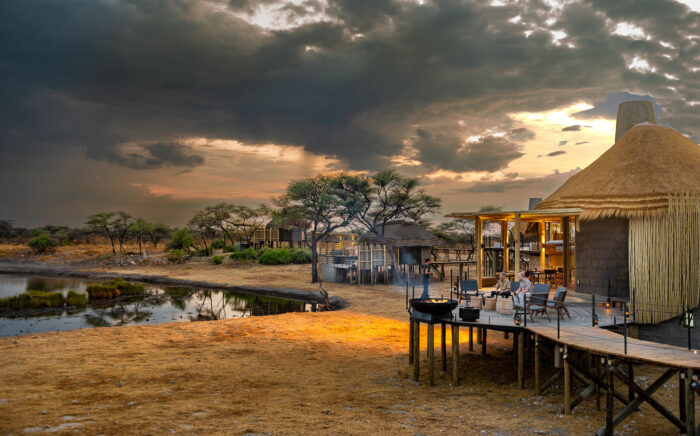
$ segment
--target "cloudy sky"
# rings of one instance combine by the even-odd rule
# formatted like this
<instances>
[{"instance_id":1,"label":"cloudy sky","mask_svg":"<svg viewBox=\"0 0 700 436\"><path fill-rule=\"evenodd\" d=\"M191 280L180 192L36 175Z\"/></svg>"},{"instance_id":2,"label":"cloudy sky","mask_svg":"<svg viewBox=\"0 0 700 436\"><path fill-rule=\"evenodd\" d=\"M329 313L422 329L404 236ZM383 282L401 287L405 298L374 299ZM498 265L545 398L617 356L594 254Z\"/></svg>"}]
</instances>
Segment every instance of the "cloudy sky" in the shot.
<instances>
[{"instance_id":1,"label":"cloudy sky","mask_svg":"<svg viewBox=\"0 0 700 436\"><path fill-rule=\"evenodd\" d=\"M148 219L181 225L197 207L222 200L254 205L280 193L291 179L333 170L369 172L388 166L420 179L429 193L443 198L443 212L474 209L486 204L525 209L528 197L545 196L612 145L617 104L628 99L653 99L660 121L699 142L700 125L700 0L587 0L461 1L417 0L18 0L1 2L0 13L0 219L13 219L16 225L80 224L86 215L107 210L123 210Z\"/></svg>"}]
</instances>

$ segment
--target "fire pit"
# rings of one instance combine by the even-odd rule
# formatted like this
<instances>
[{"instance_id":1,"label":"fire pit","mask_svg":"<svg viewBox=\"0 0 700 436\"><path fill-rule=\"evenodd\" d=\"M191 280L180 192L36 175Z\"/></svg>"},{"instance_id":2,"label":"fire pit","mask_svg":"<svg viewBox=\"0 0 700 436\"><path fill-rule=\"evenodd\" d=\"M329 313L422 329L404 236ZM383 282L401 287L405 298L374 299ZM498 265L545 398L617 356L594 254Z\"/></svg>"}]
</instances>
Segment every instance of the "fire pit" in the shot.
<instances>
[{"instance_id":1,"label":"fire pit","mask_svg":"<svg viewBox=\"0 0 700 436\"><path fill-rule=\"evenodd\" d=\"M427 299L413 299L409 300L410 306L416 311L436 316L443 316L451 312L458 305L458 301L454 299L434 298Z\"/></svg>"}]
</instances>

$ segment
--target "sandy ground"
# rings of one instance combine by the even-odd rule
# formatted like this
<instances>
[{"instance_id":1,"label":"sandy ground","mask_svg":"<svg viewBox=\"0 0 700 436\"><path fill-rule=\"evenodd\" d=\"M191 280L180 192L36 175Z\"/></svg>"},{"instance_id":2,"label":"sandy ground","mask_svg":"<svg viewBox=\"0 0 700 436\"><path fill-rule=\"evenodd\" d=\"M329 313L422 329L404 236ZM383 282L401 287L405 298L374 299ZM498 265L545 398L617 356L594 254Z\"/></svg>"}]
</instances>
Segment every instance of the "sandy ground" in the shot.
<instances>
[{"instance_id":1,"label":"sandy ground","mask_svg":"<svg viewBox=\"0 0 700 436\"><path fill-rule=\"evenodd\" d=\"M407 356L408 328L403 291L386 286L362 287L328 283L326 289L350 302L345 310L320 313L297 313L244 319L96 329L0 338L0 434L43 432L99 434L419 434L591 434L603 424L603 414L596 412L592 401L585 401L572 417L561 415L562 388L534 398L531 387L522 391L515 386L511 343L498 333L489 334L489 356L471 353L462 345L461 384L451 387L448 374L438 372L435 387L411 382ZM230 284L275 286L314 290L308 266L265 266L229 262L221 266L191 263L183 265L157 265L96 268L101 270L165 276ZM672 434L678 431L651 408L643 404L640 412L627 419L619 429L625 434ZM676 411L676 378L655 397ZM636 375L651 378L661 373L658 368L640 367Z\"/></svg>"}]
</instances>

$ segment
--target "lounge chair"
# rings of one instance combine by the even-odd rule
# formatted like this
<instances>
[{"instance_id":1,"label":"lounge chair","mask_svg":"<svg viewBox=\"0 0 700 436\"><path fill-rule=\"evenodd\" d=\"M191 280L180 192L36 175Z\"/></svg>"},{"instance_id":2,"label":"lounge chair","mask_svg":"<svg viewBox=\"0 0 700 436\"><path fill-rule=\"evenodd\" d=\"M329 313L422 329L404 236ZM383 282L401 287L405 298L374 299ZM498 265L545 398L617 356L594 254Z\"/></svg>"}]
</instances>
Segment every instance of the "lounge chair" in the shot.
<instances>
[{"instance_id":1,"label":"lounge chair","mask_svg":"<svg viewBox=\"0 0 700 436\"><path fill-rule=\"evenodd\" d=\"M547 300L546 306L549 308L554 309L557 314L563 319L565 313L571 320L571 317L567 307L564 301L566 297L567 291L565 287L561 286L557 288L554 296L551 300Z\"/></svg>"},{"instance_id":2,"label":"lounge chair","mask_svg":"<svg viewBox=\"0 0 700 436\"><path fill-rule=\"evenodd\" d=\"M534 321L534 315L541 314L545 315L551 323L551 319L547 311L547 305L550 288L549 284L544 284L536 284L533 289L529 300L526 306L526 313L529 313L532 320Z\"/></svg>"},{"instance_id":3,"label":"lounge chair","mask_svg":"<svg viewBox=\"0 0 700 436\"><path fill-rule=\"evenodd\" d=\"M462 280L460 286L461 292L464 297L479 296L479 292L477 280L473 280Z\"/></svg>"}]
</instances>

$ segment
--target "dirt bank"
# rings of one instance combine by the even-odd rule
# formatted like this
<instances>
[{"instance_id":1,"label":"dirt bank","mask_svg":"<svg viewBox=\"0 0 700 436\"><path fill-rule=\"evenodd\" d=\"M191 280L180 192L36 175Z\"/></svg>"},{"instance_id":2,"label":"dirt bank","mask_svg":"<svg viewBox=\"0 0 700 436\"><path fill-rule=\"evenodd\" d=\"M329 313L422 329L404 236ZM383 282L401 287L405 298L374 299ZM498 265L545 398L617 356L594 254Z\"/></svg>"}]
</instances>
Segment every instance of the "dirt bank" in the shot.
<instances>
[{"instance_id":1,"label":"dirt bank","mask_svg":"<svg viewBox=\"0 0 700 436\"><path fill-rule=\"evenodd\" d=\"M589 400L570 417L560 415L561 390L534 398L531 390L516 389L510 341L497 334L489 335L489 357L463 351L461 385L452 387L446 375L439 373L436 387L415 384L409 379L406 353L408 329L402 291L388 286L365 287L329 284L329 292L348 301L347 309L323 313L292 313L268 317L113 328L98 328L0 339L0 434L39 430L75 431L88 434L233 434L256 433L285 434L590 434L604 422ZM121 267L90 267L93 272L133 274L242 286L289 287L311 292L319 289L309 282L309 266L269 266L230 263L220 266L195 263L182 266L156 265ZM670 424L645 405L641 412L624 422L628 434L667 434L676 432ZM677 403L673 381L657 397L675 411ZM649 367L637 369L638 376L651 378L660 371Z\"/></svg>"}]
</instances>

